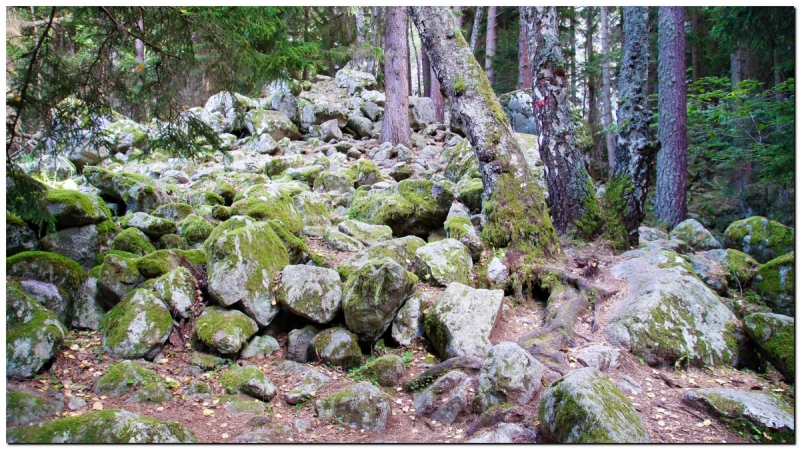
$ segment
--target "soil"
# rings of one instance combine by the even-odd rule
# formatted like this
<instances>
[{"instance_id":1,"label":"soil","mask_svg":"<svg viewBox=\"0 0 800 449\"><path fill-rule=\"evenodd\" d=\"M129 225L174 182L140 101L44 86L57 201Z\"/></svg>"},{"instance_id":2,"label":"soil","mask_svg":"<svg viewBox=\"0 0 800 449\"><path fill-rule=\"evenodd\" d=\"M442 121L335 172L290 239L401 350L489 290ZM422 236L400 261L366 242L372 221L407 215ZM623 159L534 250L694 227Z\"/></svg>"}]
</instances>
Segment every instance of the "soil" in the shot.
<instances>
[{"instance_id":1,"label":"soil","mask_svg":"<svg viewBox=\"0 0 800 449\"><path fill-rule=\"evenodd\" d=\"M103 353L99 333L71 332L51 365L32 380L8 380L8 387L31 390L51 399L65 401L71 396L82 396L88 405L77 411L64 410L61 416L85 413L96 407L106 409L121 409L184 425L203 443L225 443L246 432L265 425L280 424L291 428L291 437L276 438L272 442L323 443L363 443L386 442L413 443L458 443L467 441L466 431L477 418L474 414L460 415L451 426L434 422L412 411L413 396L396 388L383 388L394 400L386 429L381 431L359 430L335 421L321 420L315 416L314 399L293 407L283 401L282 394L299 383L300 374L285 374L277 367L284 359L286 332L274 333L282 348L268 356L227 362L259 366L278 388L280 393L267 405L267 413L258 420L253 415L228 412L216 398L226 393L218 380L224 369L194 374L188 369L193 350L180 352L168 344L159 359L149 366L161 376L173 379L172 400L162 403L126 403L130 393L117 398L95 395L93 389L97 380L111 365L120 361ZM633 403L645 423L650 439L653 443L734 443L753 442L706 413L689 408L680 402L686 392L694 388L719 387L767 391L785 387L778 374L759 375L730 368L695 368L649 367L631 354L621 350L619 367L605 373L617 381L625 374L636 380L644 389L638 394L622 390ZM619 261L619 257L600 244L579 247L564 245L565 261L592 254L599 262L597 272L591 282L616 293L600 304L597 310L598 330L591 333L591 312L587 312L576 328L580 336L577 347L568 348L570 367L581 368L573 356L584 347L594 344L606 344L603 330L612 307L627 294L624 282L610 275L609 268ZM491 336L492 343L517 340L540 326L544 317L545 298L530 298L517 304L513 297L505 297L502 314ZM440 360L424 338L417 338L410 347L389 347L382 351L377 349L372 354L395 353L409 360L404 380L411 379ZM312 363L313 368L327 375L333 380L315 396L326 396L356 382L354 378L340 368ZM544 387L528 405L515 407L524 415L521 424L536 430L538 423L538 406ZM186 397L184 387L193 379L203 380L211 386L213 395L203 398ZM335 264L353 254L332 252L319 240L309 239L310 247L328 255ZM421 283L420 287L437 297L445 289ZM311 424L306 431L297 431L296 420L304 420ZM473 436L478 436L488 429L480 429ZM551 382L544 378L545 387Z\"/></svg>"}]
</instances>

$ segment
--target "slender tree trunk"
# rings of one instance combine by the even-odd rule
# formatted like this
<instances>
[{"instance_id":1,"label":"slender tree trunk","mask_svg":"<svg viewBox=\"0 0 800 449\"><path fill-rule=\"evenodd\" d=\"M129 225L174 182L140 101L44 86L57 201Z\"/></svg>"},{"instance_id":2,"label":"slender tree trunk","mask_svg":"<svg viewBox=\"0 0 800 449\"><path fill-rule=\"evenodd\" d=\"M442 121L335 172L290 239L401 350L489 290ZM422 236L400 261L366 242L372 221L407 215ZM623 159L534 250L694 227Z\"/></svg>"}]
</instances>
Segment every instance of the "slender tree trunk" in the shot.
<instances>
[{"instance_id":1,"label":"slender tree trunk","mask_svg":"<svg viewBox=\"0 0 800 449\"><path fill-rule=\"evenodd\" d=\"M417 83L417 87L416 91L412 90L417 96L423 96L422 92L423 86L422 87L420 55L418 51L414 37L414 29L411 21L409 17L408 21L409 27L409 38L410 46L413 51L415 64L415 70Z\"/></svg>"},{"instance_id":2,"label":"slender tree trunk","mask_svg":"<svg viewBox=\"0 0 800 449\"><path fill-rule=\"evenodd\" d=\"M570 99L573 104L577 104L577 82L578 76L576 68L577 53L576 48L576 28L577 28L575 6L571 7L573 11L571 17L569 18L570 24L570 28L569 43L572 55L569 62L570 86Z\"/></svg>"},{"instance_id":3,"label":"slender tree trunk","mask_svg":"<svg viewBox=\"0 0 800 449\"><path fill-rule=\"evenodd\" d=\"M363 51L362 47L366 41L366 28L365 24L364 7L358 6L356 10L356 56L354 59L354 63L357 70L365 70L365 65L361 52Z\"/></svg>"},{"instance_id":4,"label":"slender tree trunk","mask_svg":"<svg viewBox=\"0 0 800 449\"><path fill-rule=\"evenodd\" d=\"M476 154L484 185L483 210L488 218L482 232L482 238L495 247L510 247L534 257L548 257L560 252L541 189L535 183L504 113L484 74L458 28L449 7L416 7L407 7L420 35L424 46L429 55L434 72L451 104L451 113L456 122L461 124Z\"/></svg>"},{"instance_id":5,"label":"slender tree trunk","mask_svg":"<svg viewBox=\"0 0 800 449\"><path fill-rule=\"evenodd\" d=\"M479 30L480 25L483 13L483 7L477 5L473 24L472 31L470 38L470 47L474 55L477 46Z\"/></svg>"},{"instance_id":6,"label":"slender tree trunk","mask_svg":"<svg viewBox=\"0 0 800 449\"><path fill-rule=\"evenodd\" d=\"M380 40L379 25L380 21L381 7L377 6L371 7L370 33L371 43L373 47L382 47ZM378 62L375 57L371 56L367 62L367 71L373 75L377 75L378 69Z\"/></svg>"},{"instance_id":7,"label":"slender tree trunk","mask_svg":"<svg viewBox=\"0 0 800 449\"><path fill-rule=\"evenodd\" d=\"M731 55L731 84L737 84L744 80L755 79L758 66L758 55L751 49L746 46L744 42L739 42L737 51Z\"/></svg>"},{"instance_id":8,"label":"slender tree trunk","mask_svg":"<svg viewBox=\"0 0 800 449\"><path fill-rule=\"evenodd\" d=\"M608 128L612 125L611 88L610 47L609 36L608 13L608 7L601 6L601 38L603 55L604 59L602 72L603 94L603 100L604 104L603 113L603 128L606 129L605 136L609 165L609 179L614 170L615 156L615 133Z\"/></svg>"},{"instance_id":9,"label":"slender tree trunk","mask_svg":"<svg viewBox=\"0 0 800 449\"><path fill-rule=\"evenodd\" d=\"M585 158L574 145L574 133L567 95L567 84L564 59L558 36L558 21L555 7L525 7L538 32L530 39L529 50L536 56L530 57L534 76L534 102L543 102L543 107L533 109L539 131L539 151L544 164L553 221L556 230L561 233L575 232L588 240L597 234L601 226L599 210L592 182L587 172Z\"/></svg>"},{"instance_id":10,"label":"slender tree trunk","mask_svg":"<svg viewBox=\"0 0 800 449\"><path fill-rule=\"evenodd\" d=\"M143 64L145 60L145 46L143 41L139 39L135 39L135 58L138 62ZM140 34L144 35L144 19L141 15L137 22L137 29Z\"/></svg>"},{"instance_id":11,"label":"slender tree trunk","mask_svg":"<svg viewBox=\"0 0 800 449\"><path fill-rule=\"evenodd\" d=\"M655 217L657 222L664 223L671 229L686 218L687 149L686 96L684 17L683 7L659 7L659 87L658 104L659 108L658 129L658 136L661 146L657 159L657 174L655 204Z\"/></svg>"},{"instance_id":12,"label":"slender tree trunk","mask_svg":"<svg viewBox=\"0 0 800 449\"><path fill-rule=\"evenodd\" d=\"M519 7L520 15L519 21L520 25L518 49L518 64L519 68L518 83L518 89L526 89L532 87L531 74L528 50L527 27L528 25L523 16L523 7Z\"/></svg>"},{"instance_id":13,"label":"slender tree trunk","mask_svg":"<svg viewBox=\"0 0 800 449\"><path fill-rule=\"evenodd\" d=\"M596 77L594 74L594 50L593 46L594 28L594 10L592 6L586 7L587 15L586 48L586 63L589 71L586 76L587 82L587 93L588 111L587 120L591 133L595 148L599 148L599 142L597 134L598 128L598 111L596 103Z\"/></svg>"},{"instance_id":14,"label":"slender tree trunk","mask_svg":"<svg viewBox=\"0 0 800 449\"><path fill-rule=\"evenodd\" d=\"M691 28L693 37L691 47L692 75L692 81L696 81L698 79L703 77L701 63L702 56L700 52L699 41L701 32L700 15L699 11L701 7L690 7L691 15Z\"/></svg>"},{"instance_id":15,"label":"slender tree trunk","mask_svg":"<svg viewBox=\"0 0 800 449\"><path fill-rule=\"evenodd\" d=\"M384 68L386 91L385 109L380 142L389 142L393 145L402 144L410 148L411 147L409 118L408 113L408 50L407 27L407 17L404 7L387 7L386 29L384 43Z\"/></svg>"},{"instance_id":16,"label":"slender tree trunk","mask_svg":"<svg viewBox=\"0 0 800 449\"><path fill-rule=\"evenodd\" d=\"M421 53L421 70L422 74L423 96L431 98L431 72L429 59L427 53L423 50Z\"/></svg>"},{"instance_id":17,"label":"slender tree trunk","mask_svg":"<svg viewBox=\"0 0 800 449\"><path fill-rule=\"evenodd\" d=\"M496 56L497 36L497 18L498 6L490 6L488 9L487 22L486 45L485 72L490 84L494 83L494 72L493 63L492 59Z\"/></svg>"},{"instance_id":18,"label":"slender tree trunk","mask_svg":"<svg viewBox=\"0 0 800 449\"><path fill-rule=\"evenodd\" d=\"M638 246L638 228L645 217L645 204L650 176L650 168L654 153L654 148L649 139L649 126L651 122L651 115L647 105L647 77L649 37L648 26L648 7L622 7L622 15L624 23L623 33L625 37L618 86L620 102L617 112L617 122L618 126L616 160L604 200L604 207L607 219L606 227L608 239L614 248L619 251Z\"/></svg>"},{"instance_id":19,"label":"slender tree trunk","mask_svg":"<svg viewBox=\"0 0 800 449\"><path fill-rule=\"evenodd\" d=\"M412 87L413 87L411 68L410 61L411 63L411 56L410 49L411 47L408 42L409 30L411 26L410 20L406 15L406 39L407 39L405 48L406 52L407 74L408 95L411 96L413 95Z\"/></svg>"},{"instance_id":20,"label":"slender tree trunk","mask_svg":"<svg viewBox=\"0 0 800 449\"><path fill-rule=\"evenodd\" d=\"M445 99L442 93L440 84L434 72L432 66L430 69L431 93L430 97L433 99L435 119L437 123L445 123Z\"/></svg>"}]
</instances>

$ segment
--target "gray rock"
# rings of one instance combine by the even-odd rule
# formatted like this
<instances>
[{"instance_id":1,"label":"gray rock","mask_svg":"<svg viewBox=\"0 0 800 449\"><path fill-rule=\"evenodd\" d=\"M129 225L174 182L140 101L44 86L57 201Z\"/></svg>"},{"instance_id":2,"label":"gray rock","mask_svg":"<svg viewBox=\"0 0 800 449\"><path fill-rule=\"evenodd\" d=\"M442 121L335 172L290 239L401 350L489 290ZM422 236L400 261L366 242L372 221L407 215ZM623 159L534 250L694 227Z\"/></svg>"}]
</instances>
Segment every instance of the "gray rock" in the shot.
<instances>
[{"instance_id":1,"label":"gray rock","mask_svg":"<svg viewBox=\"0 0 800 449\"><path fill-rule=\"evenodd\" d=\"M707 255L707 251L693 254L683 256L690 264L698 278L720 295L727 294L729 286L728 281L728 272L727 268L714 258ZM725 250L719 249L713 250L725 252Z\"/></svg>"},{"instance_id":2,"label":"gray rock","mask_svg":"<svg viewBox=\"0 0 800 449\"><path fill-rule=\"evenodd\" d=\"M592 345L582 349L576 356L576 360L585 367L591 367L604 372L611 369L615 369L619 367L618 356L619 358L619 351L620 350L601 345Z\"/></svg>"},{"instance_id":3,"label":"gray rock","mask_svg":"<svg viewBox=\"0 0 800 449\"><path fill-rule=\"evenodd\" d=\"M334 119L322 123L320 126L320 134L319 138L324 142L328 142L332 140L341 140L343 136L341 131L338 125L338 120Z\"/></svg>"},{"instance_id":4,"label":"gray rock","mask_svg":"<svg viewBox=\"0 0 800 449\"><path fill-rule=\"evenodd\" d=\"M710 388L706 389L699 389L687 392L682 399L684 403L698 409L707 411L716 415L731 419L737 419L744 418L756 425L774 431L794 431L794 414L791 407L769 394L723 388Z\"/></svg>"},{"instance_id":5,"label":"gray rock","mask_svg":"<svg viewBox=\"0 0 800 449\"><path fill-rule=\"evenodd\" d=\"M633 393L637 394L643 392L643 387L634 379L628 375L622 375L618 381L615 380L614 382L618 387L623 388Z\"/></svg>"},{"instance_id":6,"label":"gray rock","mask_svg":"<svg viewBox=\"0 0 800 449\"><path fill-rule=\"evenodd\" d=\"M326 229L323 236L325 242L330 249L339 252L358 252L364 250L364 245L359 241L354 238L335 230L330 229Z\"/></svg>"},{"instance_id":7,"label":"gray rock","mask_svg":"<svg viewBox=\"0 0 800 449\"><path fill-rule=\"evenodd\" d=\"M302 377L300 382L297 386L283 394L283 398L288 404L293 405L303 402L311 398L326 385L330 382L330 378L324 374L311 369L306 372Z\"/></svg>"},{"instance_id":8,"label":"gray rock","mask_svg":"<svg viewBox=\"0 0 800 449\"><path fill-rule=\"evenodd\" d=\"M422 391L414 395L413 409L418 413L428 416L432 419L443 423L450 424L463 412L467 412L468 394L474 383L464 372L453 370L442 376Z\"/></svg>"},{"instance_id":9,"label":"gray rock","mask_svg":"<svg viewBox=\"0 0 800 449\"><path fill-rule=\"evenodd\" d=\"M117 358L129 359L146 358L152 360L160 351L172 331L174 324L170 310L158 298L153 292L143 289L136 289L123 301L118 304L103 317L99 331L103 334L102 345L107 352Z\"/></svg>"},{"instance_id":10,"label":"gray rock","mask_svg":"<svg viewBox=\"0 0 800 449\"><path fill-rule=\"evenodd\" d=\"M258 355L269 355L273 352L279 350L280 346L276 339L268 335L254 337L240 353L240 357L245 359L254 357Z\"/></svg>"},{"instance_id":11,"label":"gray rock","mask_svg":"<svg viewBox=\"0 0 800 449\"><path fill-rule=\"evenodd\" d=\"M97 277L90 275L84 282L79 289L75 297L74 304L74 312L70 326L74 329L87 329L95 331L98 330L103 316L105 315L105 311L97 297Z\"/></svg>"},{"instance_id":12,"label":"gray rock","mask_svg":"<svg viewBox=\"0 0 800 449\"><path fill-rule=\"evenodd\" d=\"M464 284L470 283L469 273L472 268L472 257L467 247L457 240L449 238L422 246L415 253L414 264L415 272L420 278L435 285L447 286L451 282L458 282Z\"/></svg>"},{"instance_id":13,"label":"gray rock","mask_svg":"<svg viewBox=\"0 0 800 449\"><path fill-rule=\"evenodd\" d=\"M381 257L388 257L402 266L407 266L411 261L417 249L425 245L425 241L418 237L414 236L408 236L402 238L389 240L375 244L363 251L352 256L341 263L336 269L339 273L345 279L349 277L368 262Z\"/></svg>"},{"instance_id":14,"label":"gray rock","mask_svg":"<svg viewBox=\"0 0 800 449\"><path fill-rule=\"evenodd\" d=\"M794 288L795 268L795 262L794 253L793 251L771 260L766 263L757 269L754 276L753 283L756 291L764 297L766 303L777 313L793 316L795 312L795 292Z\"/></svg>"},{"instance_id":15,"label":"gray rock","mask_svg":"<svg viewBox=\"0 0 800 449\"><path fill-rule=\"evenodd\" d=\"M287 338L287 352L286 356L287 360L301 362L307 362L309 345L312 340L319 331L318 329L310 325L300 329L295 329L289 332Z\"/></svg>"},{"instance_id":16,"label":"gray rock","mask_svg":"<svg viewBox=\"0 0 800 449\"><path fill-rule=\"evenodd\" d=\"M330 205L318 192L302 192L292 198L292 202L302 218L304 226L308 227L317 226L326 227L330 225Z\"/></svg>"},{"instance_id":17,"label":"gray rock","mask_svg":"<svg viewBox=\"0 0 800 449\"><path fill-rule=\"evenodd\" d=\"M502 262L498 257L493 257L489 264L487 268L487 280L491 282L493 286L494 285L499 285L503 283L509 276L509 270Z\"/></svg>"},{"instance_id":18,"label":"gray rock","mask_svg":"<svg viewBox=\"0 0 800 449\"><path fill-rule=\"evenodd\" d=\"M435 114L433 100L428 97L421 97L411 96L409 99L409 122L412 129L418 131L424 128L428 125L435 122Z\"/></svg>"},{"instance_id":19,"label":"gray rock","mask_svg":"<svg viewBox=\"0 0 800 449\"><path fill-rule=\"evenodd\" d=\"M361 110L368 119L373 122L378 122L382 119L384 112L384 108L374 102L368 100L361 106ZM376 132L377 124L373 126L373 134ZM381 97L383 98L385 104L385 97Z\"/></svg>"},{"instance_id":20,"label":"gray rock","mask_svg":"<svg viewBox=\"0 0 800 449\"><path fill-rule=\"evenodd\" d=\"M400 357L394 354L389 354L380 357L364 365L361 372L374 381L379 385L383 387L394 387L400 383L406 372L405 365Z\"/></svg>"},{"instance_id":21,"label":"gray rock","mask_svg":"<svg viewBox=\"0 0 800 449\"><path fill-rule=\"evenodd\" d=\"M337 272L331 269L301 265L290 265L283 269L281 282L276 292L277 300L294 314L307 318L317 323L324 324L330 322L340 310L342 301L343 285Z\"/></svg>"},{"instance_id":22,"label":"gray rock","mask_svg":"<svg viewBox=\"0 0 800 449\"><path fill-rule=\"evenodd\" d=\"M362 356L357 337L355 334L341 327L335 327L323 331L315 335L310 342L308 346L308 356L311 361L318 361L337 366L341 366L346 369L362 364Z\"/></svg>"},{"instance_id":23,"label":"gray rock","mask_svg":"<svg viewBox=\"0 0 800 449\"><path fill-rule=\"evenodd\" d=\"M195 280L187 268L180 267L156 279L153 284L152 288L158 296L170 309L176 317L187 319L191 317L191 308L195 301Z\"/></svg>"},{"instance_id":24,"label":"gray rock","mask_svg":"<svg viewBox=\"0 0 800 449\"><path fill-rule=\"evenodd\" d=\"M9 212L6 212L6 256L8 257L21 252L28 251L34 251L40 249L40 244L36 235L24 221Z\"/></svg>"},{"instance_id":25,"label":"gray rock","mask_svg":"<svg viewBox=\"0 0 800 449\"><path fill-rule=\"evenodd\" d=\"M341 69L336 74L335 78L336 86L339 87L348 89L348 94L353 95L370 89L374 89L377 85L376 79L372 74L355 70Z\"/></svg>"},{"instance_id":26,"label":"gray rock","mask_svg":"<svg viewBox=\"0 0 800 449\"><path fill-rule=\"evenodd\" d=\"M320 419L325 420L341 418L341 422L363 429L380 431L385 429L390 410L390 403L379 388L367 382L361 382L335 394L317 400L315 404L317 413Z\"/></svg>"},{"instance_id":27,"label":"gray rock","mask_svg":"<svg viewBox=\"0 0 800 449\"><path fill-rule=\"evenodd\" d=\"M668 238L668 234L660 229L649 227L644 226L640 226L638 229L640 242L644 243Z\"/></svg>"},{"instance_id":28,"label":"gray rock","mask_svg":"<svg viewBox=\"0 0 800 449\"><path fill-rule=\"evenodd\" d=\"M669 234L669 239L675 239L684 241L696 251L702 251L721 248L721 244L709 231L705 229L701 223L693 219L689 219L677 224Z\"/></svg>"},{"instance_id":29,"label":"gray rock","mask_svg":"<svg viewBox=\"0 0 800 449\"><path fill-rule=\"evenodd\" d=\"M467 443L495 444L500 443L536 443L536 432L526 428L518 424L508 423L498 423L494 428L480 436L468 440Z\"/></svg>"},{"instance_id":30,"label":"gray rock","mask_svg":"<svg viewBox=\"0 0 800 449\"><path fill-rule=\"evenodd\" d=\"M20 280L18 284L24 293L54 313L61 323L70 323L73 313L73 299L67 295L64 291L53 284L36 280Z\"/></svg>"},{"instance_id":31,"label":"gray rock","mask_svg":"<svg viewBox=\"0 0 800 449\"><path fill-rule=\"evenodd\" d=\"M112 254L106 256L100 268L97 278L97 297L102 304L109 309L115 306L120 302L132 291L144 282L144 278L140 273L136 266L134 260L125 258Z\"/></svg>"},{"instance_id":32,"label":"gray rock","mask_svg":"<svg viewBox=\"0 0 800 449\"><path fill-rule=\"evenodd\" d=\"M72 227L84 226L94 224L98 224L111 219L110 211L102 199L95 195L91 195L73 190L48 190L45 194L45 206L47 211L54 217L57 231Z\"/></svg>"},{"instance_id":33,"label":"gray rock","mask_svg":"<svg viewBox=\"0 0 800 449\"><path fill-rule=\"evenodd\" d=\"M313 125L319 125L332 119L336 119L340 128L346 126L348 116L345 110L341 107L330 103L324 100L316 100L312 103L306 101L302 103L300 114L300 126L301 130L308 129Z\"/></svg>"},{"instance_id":34,"label":"gray rock","mask_svg":"<svg viewBox=\"0 0 800 449\"><path fill-rule=\"evenodd\" d=\"M240 392L266 402L269 401L277 395L277 389L273 383L268 379L260 369L254 366L249 366L241 367L238 365L234 364L220 376L220 382L226 389L230 393Z\"/></svg>"},{"instance_id":35,"label":"gray rock","mask_svg":"<svg viewBox=\"0 0 800 449\"><path fill-rule=\"evenodd\" d=\"M392 239L392 231L390 227L382 225L375 225L355 220L347 220L340 222L337 226L339 231L358 240L366 246L371 246Z\"/></svg>"},{"instance_id":36,"label":"gray rock","mask_svg":"<svg viewBox=\"0 0 800 449\"><path fill-rule=\"evenodd\" d=\"M378 106L385 106L385 93L375 90L364 90L360 93L360 97L366 102L371 102Z\"/></svg>"},{"instance_id":37,"label":"gray rock","mask_svg":"<svg viewBox=\"0 0 800 449\"><path fill-rule=\"evenodd\" d=\"M149 212L154 210L159 206L167 201L168 196L163 184L150 178L126 172L112 172L99 167L89 166L84 169L83 174L89 184L95 187L118 202L124 202L127 211L131 213L140 212Z\"/></svg>"},{"instance_id":38,"label":"gray rock","mask_svg":"<svg viewBox=\"0 0 800 449\"><path fill-rule=\"evenodd\" d=\"M474 289L454 281L446 288L441 297L425 320L425 331L440 356L444 359L459 356L469 355L484 358L492 346L488 338L500 315L503 297L503 290L496 290Z\"/></svg>"},{"instance_id":39,"label":"gray rock","mask_svg":"<svg viewBox=\"0 0 800 449\"><path fill-rule=\"evenodd\" d=\"M256 322L241 312L234 310L227 310L213 306L206 308L197 320L195 327L195 331L199 339L206 345L222 354L237 354L247 342L259 330Z\"/></svg>"},{"instance_id":40,"label":"gray rock","mask_svg":"<svg viewBox=\"0 0 800 449\"><path fill-rule=\"evenodd\" d=\"M771 260L794 250L794 229L772 220L758 216L753 216L746 219L734 222L724 231L724 247L739 250L754 257L760 263L766 263Z\"/></svg>"},{"instance_id":41,"label":"gray rock","mask_svg":"<svg viewBox=\"0 0 800 449\"><path fill-rule=\"evenodd\" d=\"M102 233L98 232L97 225L92 224L84 226L68 228L47 235L40 240L41 246L44 250L57 253L76 261L87 271L91 269L94 263L96 257L103 247L107 247L110 245L114 235L109 233Z\"/></svg>"},{"instance_id":42,"label":"gray rock","mask_svg":"<svg viewBox=\"0 0 800 449\"><path fill-rule=\"evenodd\" d=\"M498 99L505 114L509 119L512 128L514 132L531 134L535 135L539 132L533 114L533 102L530 89L524 89L507 93L499 96Z\"/></svg>"},{"instance_id":43,"label":"gray rock","mask_svg":"<svg viewBox=\"0 0 800 449\"><path fill-rule=\"evenodd\" d=\"M763 355L789 382L794 382L795 372L794 356L795 352L795 321L793 317L770 313L754 313L744 317L742 321L745 332L753 343L757 351Z\"/></svg>"},{"instance_id":44,"label":"gray rock","mask_svg":"<svg viewBox=\"0 0 800 449\"><path fill-rule=\"evenodd\" d=\"M649 437L641 418L630 401L615 387L611 380L594 368L583 368L571 372L554 383L543 394L539 407L538 418L541 424L541 431L545 441L559 443L650 443Z\"/></svg>"},{"instance_id":45,"label":"gray rock","mask_svg":"<svg viewBox=\"0 0 800 449\"><path fill-rule=\"evenodd\" d=\"M368 137L371 135L373 128L372 121L365 117L360 117L351 115L348 119L347 123L347 127L356 133L357 137ZM348 156L350 153L348 150Z\"/></svg>"},{"instance_id":46,"label":"gray rock","mask_svg":"<svg viewBox=\"0 0 800 449\"><path fill-rule=\"evenodd\" d=\"M411 295L400 309L392 322L391 330L392 338L400 345L405 346L409 346L414 338L421 337L424 333L424 316L422 311L434 302L430 294L423 292L418 292Z\"/></svg>"},{"instance_id":47,"label":"gray rock","mask_svg":"<svg viewBox=\"0 0 800 449\"><path fill-rule=\"evenodd\" d=\"M240 130L245 128L244 120L248 105L247 98L238 94L234 94L229 92L221 92L211 96L206 102L203 109L211 114L218 113L222 118L220 125L222 131L227 132L234 130Z\"/></svg>"},{"instance_id":48,"label":"gray rock","mask_svg":"<svg viewBox=\"0 0 800 449\"><path fill-rule=\"evenodd\" d=\"M271 423L263 427L243 433L233 438L232 443L243 443L254 444L259 443L263 444L276 443L284 443L293 439L293 435L291 429L288 425L277 423Z\"/></svg>"},{"instance_id":49,"label":"gray rock","mask_svg":"<svg viewBox=\"0 0 800 449\"><path fill-rule=\"evenodd\" d=\"M163 381L155 371L151 370L132 360L126 360L109 366L105 374L99 378L93 392L98 395L107 395L113 397L124 395L138 389L143 389L153 384L160 384L155 388L166 392L167 401L171 396L165 386Z\"/></svg>"},{"instance_id":50,"label":"gray rock","mask_svg":"<svg viewBox=\"0 0 800 449\"><path fill-rule=\"evenodd\" d=\"M312 423L309 421L304 419L298 418L294 420L294 425L298 432L304 433L307 432L312 429Z\"/></svg>"},{"instance_id":51,"label":"gray rock","mask_svg":"<svg viewBox=\"0 0 800 449\"><path fill-rule=\"evenodd\" d=\"M502 342L492 347L487 355L480 372L478 379L478 392L476 396L477 409L481 412L485 411L491 407L506 402L527 405L541 386L541 380L544 368L531 354L517 344L510 342Z\"/></svg>"},{"instance_id":52,"label":"gray rock","mask_svg":"<svg viewBox=\"0 0 800 449\"><path fill-rule=\"evenodd\" d=\"M11 388L6 389L6 426L13 426L32 423L42 421L46 416L61 412L63 409L63 404L60 400L52 401L32 392Z\"/></svg>"},{"instance_id":53,"label":"gray rock","mask_svg":"<svg viewBox=\"0 0 800 449\"><path fill-rule=\"evenodd\" d=\"M77 396L72 396L67 403L67 408L72 411L80 409L86 406L87 402L82 398Z\"/></svg>"}]
</instances>

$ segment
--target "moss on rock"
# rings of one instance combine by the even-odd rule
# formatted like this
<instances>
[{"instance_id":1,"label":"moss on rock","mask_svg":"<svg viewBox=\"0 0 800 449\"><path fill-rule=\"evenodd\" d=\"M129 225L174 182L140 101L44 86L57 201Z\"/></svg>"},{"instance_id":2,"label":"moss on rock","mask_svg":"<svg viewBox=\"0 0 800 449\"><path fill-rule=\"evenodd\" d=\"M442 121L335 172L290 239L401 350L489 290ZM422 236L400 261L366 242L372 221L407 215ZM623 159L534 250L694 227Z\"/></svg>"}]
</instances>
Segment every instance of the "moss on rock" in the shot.
<instances>
[{"instance_id":1,"label":"moss on rock","mask_svg":"<svg viewBox=\"0 0 800 449\"><path fill-rule=\"evenodd\" d=\"M153 252L156 250L146 235L140 230L134 227L131 227L119 233L113 241L111 245L112 250L124 251L139 256L144 256Z\"/></svg>"},{"instance_id":2,"label":"moss on rock","mask_svg":"<svg viewBox=\"0 0 800 449\"><path fill-rule=\"evenodd\" d=\"M756 272L754 278L755 287L756 291L762 295L773 310L783 314L793 316L795 311L795 294L794 290L795 280L794 251L771 260L760 267Z\"/></svg>"},{"instance_id":3,"label":"moss on rock","mask_svg":"<svg viewBox=\"0 0 800 449\"><path fill-rule=\"evenodd\" d=\"M127 359L148 358L152 359L160 350L171 333L174 323L169 309L150 290L136 289L123 301L118 304L105 315L101 322L99 331L103 334L103 346L106 351L115 357Z\"/></svg>"},{"instance_id":4,"label":"moss on rock","mask_svg":"<svg viewBox=\"0 0 800 449\"><path fill-rule=\"evenodd\" d=\"M234 310L228 310L213 306L207 308L197 320L195 326L195 333L203 343L222 354L237 354L247 342L258 330L256 322L241 312Z\"/></svg>"}]
</instances>

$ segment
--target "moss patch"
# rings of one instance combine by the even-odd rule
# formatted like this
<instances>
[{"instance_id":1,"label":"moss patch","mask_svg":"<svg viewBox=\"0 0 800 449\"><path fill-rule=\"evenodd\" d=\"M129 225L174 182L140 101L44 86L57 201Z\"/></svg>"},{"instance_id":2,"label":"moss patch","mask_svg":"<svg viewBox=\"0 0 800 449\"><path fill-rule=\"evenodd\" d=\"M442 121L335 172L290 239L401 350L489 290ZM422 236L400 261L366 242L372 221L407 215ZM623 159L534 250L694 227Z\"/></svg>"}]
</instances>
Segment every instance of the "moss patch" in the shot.
<instances>
[{"instance_id":1,"label":"moss patch","mask_svg":"<svg viewBox=\"0 0 800 449\"><path fill-rule=\"evenodd\" d=\"M128 228L119 233L111 244L111 249L126 252L140 256L144 256L153 252L156 250L154 246L143 232L136 228Z\"/></svg>"}]
</instances>

